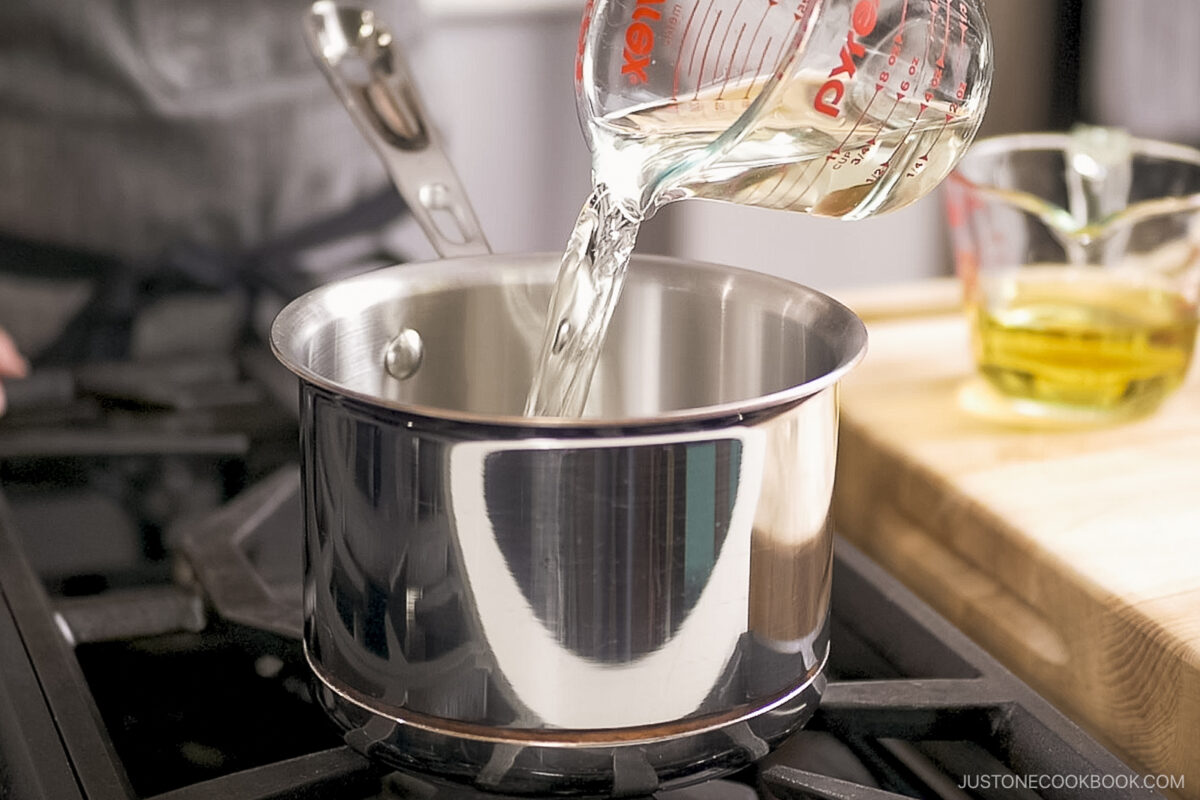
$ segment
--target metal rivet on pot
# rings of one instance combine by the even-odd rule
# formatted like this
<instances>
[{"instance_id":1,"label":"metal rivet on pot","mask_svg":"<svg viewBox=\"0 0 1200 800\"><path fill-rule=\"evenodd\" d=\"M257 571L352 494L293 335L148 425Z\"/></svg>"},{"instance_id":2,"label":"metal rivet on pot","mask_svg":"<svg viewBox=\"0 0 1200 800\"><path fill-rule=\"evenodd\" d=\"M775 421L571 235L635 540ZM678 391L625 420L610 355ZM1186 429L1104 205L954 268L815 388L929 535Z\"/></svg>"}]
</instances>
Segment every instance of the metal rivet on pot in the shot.
<instances>
[{"instance_id":1,"label":"metal rivet on pot","mask_svg":"<svg viewBox=\"0 0 1200 800\"><path fill-rule=\"evenodd\" d=\"M393 338L386 348L384 356L384 366L389 375L398 380L404 380L412 376L420 368L423 358L423 343L420 335L415 329L405 328Z\"/></svg>"}]
</instances>

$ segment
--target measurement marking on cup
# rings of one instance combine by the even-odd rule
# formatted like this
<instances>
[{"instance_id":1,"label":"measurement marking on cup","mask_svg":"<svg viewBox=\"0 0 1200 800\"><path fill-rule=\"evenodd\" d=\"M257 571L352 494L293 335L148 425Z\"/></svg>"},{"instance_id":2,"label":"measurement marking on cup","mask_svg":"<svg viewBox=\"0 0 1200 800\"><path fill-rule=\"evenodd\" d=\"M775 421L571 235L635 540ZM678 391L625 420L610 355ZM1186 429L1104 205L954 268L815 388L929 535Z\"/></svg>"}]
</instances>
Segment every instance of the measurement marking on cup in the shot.
<instances>
[{"instance_id":1,"label":"measurement marking on cup","mask_svg":"<svg viewBox=\"0 0 1200 800\"><path fill-rule=\"evenodd\" d=\"M898 154L907 142L911 139L922 116L927 108L926 104L921 104L921 109L911 123L903 138L899 140L896 146L892 151L892 157ZM891 167L891 157L888 160L879 164L874 173L866 182L871 185L882 178ZM877 135L878 136L882 134L882 128ZM921 162L920 157L917 162Z\"/></svg>"},{"instance_id":2,"label":"measurement marking on cup","mask_svg":"<svg viewBox=\"0 0 1200 800\"><path fill-rule=\"evenodd\" d=\"M932 37L928 30L925 39L925 45L924 52L921 59L921 64L926 66L928 66L932 43Z\"/></svg>"},{"instance_id":3,"label":"measurement marking on cup","mask_svg":"<svg viewBox=\"0 0 1200 800\"><path fill-rule=\"evenodd\" d=\"M936 136L930 146L918 161L922 162L921 166L928 162L930 157L948 126L950 121L953 119L953 115L947 115L946 119L942 124Z\"/></svg>"},{"instance_id":4,"label":"measurement marking on cup","mask_svg":"<svg viewBox=\"0 0 1200 800\"><path fill-rule=\"evenodd\" d=\"M793 21L787 32L781 40L779 48L772 60L773 69L777 69L781 62L788 43L792 39L794 29L799 25L799 12L794 12L793 17Z\"/></svg>"},{"instance_id":5,"label":"measurement marking on cup","mask_svg":"<svg viewBox=\"0 0 1200 800\"><path fill-rule=\"evenodd\" d=\"M722 100L726 88L732 75L734 58L736 57L737 51L747 26L744 22L741 27L733 50L730 55L729 63L727 64L725 78L720 91L717 96L717 100Z\"/></svg>"},{"instance_id":6,"label":"measurement marking on cup","mask_svg":"<svg viewBox=\"0 0 1200 800\"><path fill-rule=\"evenodd\" d=\"M951 21L950 16L950 6L951 0L946 0L946 15L945 26L942 44L942 50L937 61L937 65L940 69L945 67L945 55L948 49L950 38L950 25Z\"/></svg>"},{"instance_id":7,"label":"measurement marking on cup","mask_svg":"<svg viewBox=\"0 0 1200 800\"><path fill-rule=\"evenodd\" d=\"M780 0L768 0L769 4L760 18L749 43L746 50L746 54L741 67L740 74L744 75L750 58L754 51L754 45L765 21L767 17ZM754 74L760 74L762 62L765 58L766 49L765 47L760 61L759 71ZM768 38L768 48L770 40Z\"/></svg>"},{"instance_id":8,"label":"measurement marking on cup","mask_svg":"<svg viewBox=\"0 0 1200 800\"><path fill-rule=\"evenodd\" d=\"M703 84L703 76L708 56L712 41L719 26L723 11L718 11L712 28L709 33L704 50L699 71L696 76L696 89L693 95L693 101L697 100L700 89Z\"/></svg>"},{"instance_id":9,"label":"measurement marking on cup","mask_svg":"<svg viewBox=\"0 0 1200 800\"><path fill-rule=\"evenodd\" d=\"M773 61L773 71L778 69L781 64L783 54L788 43L792 38L792 32L799 23L801 18L800 11L806 4L802 2L793 16L793 22L783 39ZM747 89L746 98L750 96L756 78ZM764 52L764 58L770 43L770 38ZM757 74L762 75L760 61L760 68Z\"/></svg>"},{"instance_id":10,"label":"measurement marking on cup","mask_svg":"<svg viewBox=\"0 0 1200 800\"><path fill-rule=\"evenodd\" d=\"M967 11L964 0L960 0L959 6L960 20L960 44L956 66L956 71L959 76L965 76L968 56L966 45L966 36L968 29L967 16ZM965 99L967 84L964 80L960 85L957 99L961 101Z\"/></svg>"},{"instance_id":11,"label":"measurement marking on cup","mask_svg":"<svg viewBox=\"0 0 1200 800\"><path fill-rule=\"evenodd\" d=\"M679 3L673 3L667 22L662 38L664 46L671 44L674 40L679 24L683 6Z\"/></svg>"},{"instance_id":12,"label":"measurement marking on cup","mask_svg":"<svg viewBox=\"0 0 1200 800\"><path fill-rule=\"evenodd\" d=\"M806 25L810 19L812 0L802 0L792 15L794 19L793 27L799 25L800 29L791 45L792 53L787 60L787 67L791 66L798 58L807 33ZM780 81L786 77L783 65L778 65L776 76ZM869 2L876 2L879 0L865 0ZM790 27L788 37L792 36ZM785 39L786 46L789 39Z\"/></svg>"},{"instance_id":13,"label":"measurement marking on cup","mask_svg":"<svg viewBox=\"0 0 1200 800\"><path fill-rule=\"evenodd\" d=\"M710 0L708 7L700 25L699 31L694 41L693 48L689 62L688 71L689 75L694 74L694 67L696 54L699 47L699 43L715 0Z\"/></svg>"},{"instance_id":14,"label":"measurement marking on cup","mask_svg":"<svg viewBox=\"0 0 1200 800\"><path fill-rule=\"evenodd\" d=\"M736 17L744 0L739 0L730 16L730 23L726 28L719 48L717 53L712 80L716 83L723 53L733 26L732 24ZM701 81L704 76L701 75Z\"/></svg>"},{"instance_id":15,"label":"measurement marking on cup","mask_svg":"<svg viewBox=\"0 0 1200 800\"><path fill-rule=\"evenodd\" d=\"M755 73L756 78L752 79L742 99L747 100L750 98L754 85L757 81L757 76L762 75L762 68L765 62L767 53L774 38L769 36L763 49L758 66Z\"/></svg>"},{"instance_id":16,"label":"measurement marking on cup","mask_svg":"<svg viewBox=\"0 0 1200 800\"><path fill-rule=\"evenodd\" d=\"M682 65L682 52L686 44L688 33L700 3L698 1L693 7L680 39L680 46L675 61L675 65L673 77L672 100L677 100L678 96L679 76L679 72Z\"/></svg>"},{"instance_id":17,"label":"measurement marking on cup","mask_svg":"<svg viewBox=\"0 0 1200 800\"><path fill-rule=\"evenodd\" d=\"M937 14L940 7L940 0L929 0L933 11L928 28L926 39L925 56L922 63L928 63L931 52L937 21ZM934 100L936 92L940 88L944 72L944 66L940 65L934 71L924 96L925 102L922 107Z\"/></svg>"},{"instance_id":18,"label":"measurement marking on cup","mask_svg":"<svg viewBox=\"0 0 1200 800\"><path fill-rule=\"evenodd\" d=\"M898 152L900 148L913 134L927 107L922 104L922 107L919 113L914 118L907 131L904 138L894 152Z\"/></svg>"},{"instance_id":19,"label":"measurement marking on cup","mask_svg":"<svg viewBox=\"0 0 1200 800\"><path fill-rule=\"evenodd\" d=\"M909 0L904 0L901 16L898 27L898 32L894 40L897 45L903 45L904 32L906 27L907 15Z\"/></svg>"},{"instance_id":20,"label":"measurement marking on cup","mask_svg":"<svg viewBox=\"0 0 1200 800\"><path fill-rule=\"evenodd\" d=\"M867 144L873 146L877 143L878 139L886 129L889 121L903 99L903 95L898 95L887 115L882 121L879 128L873 136L868 140Z\"/></svg>"},{"instance_id":21,"label":"measurement marking on cup","mask_svg":"<svg viewBox=\"0 0 1200 800\"><path fill-rule=\"evenodd\" d=\"M871 107L881 92L883 87L876 83L876 89L870 100L864 107L854 125L840 144L833 152L835 154L840 153L845 147L861 125Z\"/></svg>"},{"instance_id":22,"label":"measurement marking on cup","mask_svg":"<svg viewBox=\"0 0 1200 800\"><path fill-rule=\"evenodd\" d=\"M780 169L779 176L776 181L761 199L756 201L760 205L770 205L769 201L771 201L776 191L788 176L788 171L785 169ZM811 168L814 162L810 161L793 180L793 184L801 179Z\"/></svg>"},{"instance_id":23,"label":"measurement marking on cup","mask_svg":"<svg viewBox=\"0 0 1200 800\"><path fill-rule=\"evenodd\" d=\"M779 178L758 204L770 206L774 203L774 196L776 192L787 177L789 172L785 169L781 169ZM789 190L797 184L808 172L817 161L809 161L789 185ZM786 196L787 192L783 194Z\"/></svg>"}]
</instances>

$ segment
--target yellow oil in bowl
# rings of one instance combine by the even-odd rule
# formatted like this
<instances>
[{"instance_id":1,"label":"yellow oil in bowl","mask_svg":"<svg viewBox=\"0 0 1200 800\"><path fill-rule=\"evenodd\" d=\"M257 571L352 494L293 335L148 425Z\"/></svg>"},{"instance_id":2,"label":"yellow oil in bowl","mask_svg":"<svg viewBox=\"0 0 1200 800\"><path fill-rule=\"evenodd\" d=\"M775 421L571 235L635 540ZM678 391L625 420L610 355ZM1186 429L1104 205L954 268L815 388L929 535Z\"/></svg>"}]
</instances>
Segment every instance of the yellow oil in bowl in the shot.
<instances>
[{"instance_id":1,"label":"yellow oil in bowl","mask_svg":"<svg viewBox=\"0 0 1200 800\"><path fill-rule=\"evenodd\" d=\"M1152 410L1183 381L1190 363L1197 332L1196 307L1173 290L1133 283L1121 276L1072 267L1021 269L1019 277L1007 277L1002 290L985 292L990 301L970 305L973 345L980 371L996 389L1010 398L1113 414L1142 413Z\"/></svg>"}]
</instances>

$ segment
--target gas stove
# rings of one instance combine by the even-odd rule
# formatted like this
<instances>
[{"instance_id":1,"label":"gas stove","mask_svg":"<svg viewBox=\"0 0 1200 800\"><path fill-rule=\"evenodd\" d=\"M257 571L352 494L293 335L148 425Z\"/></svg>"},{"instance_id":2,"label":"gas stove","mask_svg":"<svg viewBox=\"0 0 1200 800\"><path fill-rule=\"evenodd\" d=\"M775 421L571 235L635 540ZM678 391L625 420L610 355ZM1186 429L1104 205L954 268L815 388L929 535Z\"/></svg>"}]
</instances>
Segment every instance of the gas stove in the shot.
<instances>
[{"instance_id":1,"label":"gas stove","mask_svg":"<svg viewBox=\"0 0 1200 800\"><path fill-rule=\"evenodd\" d=\"M318 707L301 646L301 511L288 378L276 374L263 351L251 351L232 361L187 366L115 365L60 376L58 401L34 403L0 427L0 467L8 500L0 499L0 798L7 800L192 800L496 798L423 776L393 772L353 751ZM654 795L661 800L964 798L1158 797L1138 787L1136 775L848 543L838 540L835 555L830 682L814 720L754 766L730 777Z\"/></svg>"}]
</instances>

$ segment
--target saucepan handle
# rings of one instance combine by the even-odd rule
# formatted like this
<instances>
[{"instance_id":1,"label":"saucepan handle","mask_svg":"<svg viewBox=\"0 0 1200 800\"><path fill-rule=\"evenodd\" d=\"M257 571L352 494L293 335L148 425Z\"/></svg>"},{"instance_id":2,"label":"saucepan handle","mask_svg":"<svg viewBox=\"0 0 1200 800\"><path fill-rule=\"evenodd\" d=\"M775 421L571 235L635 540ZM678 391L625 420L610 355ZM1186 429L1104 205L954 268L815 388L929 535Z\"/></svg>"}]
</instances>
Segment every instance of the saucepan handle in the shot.
<instances>
[{"instance_id":1,"label":"saucepan handle","mask_svg":"<svg viewBox=\"0 0 1200 800\"><path fill-rule=\"evenodd\" d=\"M443 151L438 134L429 121L412 76L392 34L370 11L321 0L313 5L305 23L308 44L316 60L362 134L380 156L392 180L439 255L443 257L478 255L492 252L455 169Z\"/></svg>"}]
</instances>

